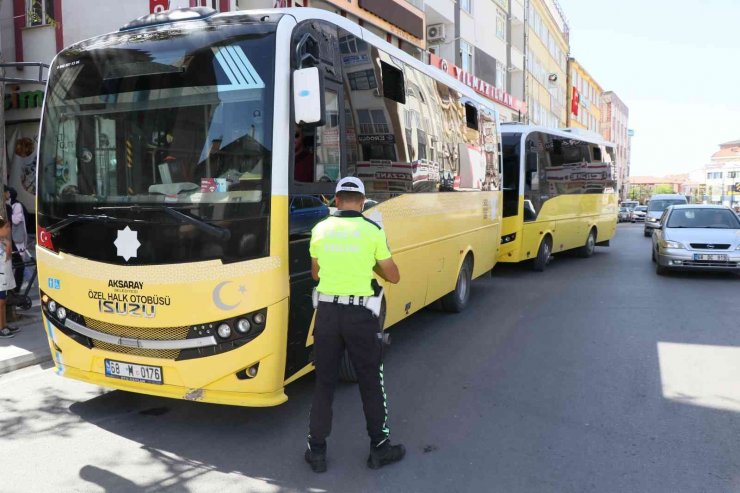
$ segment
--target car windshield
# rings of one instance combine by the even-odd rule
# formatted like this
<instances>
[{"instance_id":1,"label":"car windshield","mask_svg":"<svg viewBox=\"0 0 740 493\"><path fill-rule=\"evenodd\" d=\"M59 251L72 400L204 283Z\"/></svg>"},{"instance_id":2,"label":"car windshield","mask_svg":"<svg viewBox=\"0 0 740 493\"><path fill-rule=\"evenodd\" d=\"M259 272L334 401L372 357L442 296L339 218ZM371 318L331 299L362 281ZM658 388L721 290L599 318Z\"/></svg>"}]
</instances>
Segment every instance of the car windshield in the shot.
<instances>
[{"instance_id":1,"label":"car windshield","mask_svg":"<svg viewBox=\"0 0 740 493\"><path fill-rule=\"evenodd\" d=\"M698 208L694 209L677 209L672 212L667 223L667 228L698 228L721 229L740 229L740 221L736 215L729 210L712 208Z\"/></svg>"},{"instance_id":2,"label":"car windshield","mask_svg":"<svg viewBox=\"0 0 740 493\"><path fill-rule=\"evenodd\" d=\"M671 205L675 205L686 204L686 200L676 199L660 199L656 200L651 200L648 205L648 211L659 211L661 212Z\"/></svg>"},{"instance_id":3,"label":"car windshield","mask_svg":"<svg viewBox=\"0 0 740 493\"><path fill-rule=\"evenodd\" d=\"M634 210L638 212L645 212L647 211L647 207L645 206L636 206Z\"/></svg>"}]
</instances>

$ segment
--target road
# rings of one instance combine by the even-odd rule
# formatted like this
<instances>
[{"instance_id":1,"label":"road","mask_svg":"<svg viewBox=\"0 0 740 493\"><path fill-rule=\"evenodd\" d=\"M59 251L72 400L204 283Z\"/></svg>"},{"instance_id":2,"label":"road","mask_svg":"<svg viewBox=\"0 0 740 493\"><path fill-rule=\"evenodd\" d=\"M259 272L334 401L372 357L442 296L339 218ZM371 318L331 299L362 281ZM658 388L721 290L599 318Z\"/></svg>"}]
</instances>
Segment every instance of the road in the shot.
<instances>
[{"instance_id":1,"label":"road","mask_svg":"<svg viewBox=\"0 0 740 493\"><path fill-rule=\"evenodd\" d=\"M424 310L393 329L393 345L385 365L393 440L404 442L409 450L404 462L374 472L366 468L367 443L357 389L343 384L336 395L334 431L329 443L329 471L321 476L312 473L302 459L313 378L308 377L288 387L289 403L270 409L229 408L109 391L57 377L51 369L31 368L0 377L0 444L3 491L208 492L212 491L311 492L511 492L740 491L740 330L739 278L729 275L704 274L658 277L650 260L650 240L642 237L642 225L624 224L610 248L599 248L592 259L558 256L545 273L537 274L519 266L498 266L491 278L475 281L470 307L459 316Z\"/></svg>"}]
</instances>

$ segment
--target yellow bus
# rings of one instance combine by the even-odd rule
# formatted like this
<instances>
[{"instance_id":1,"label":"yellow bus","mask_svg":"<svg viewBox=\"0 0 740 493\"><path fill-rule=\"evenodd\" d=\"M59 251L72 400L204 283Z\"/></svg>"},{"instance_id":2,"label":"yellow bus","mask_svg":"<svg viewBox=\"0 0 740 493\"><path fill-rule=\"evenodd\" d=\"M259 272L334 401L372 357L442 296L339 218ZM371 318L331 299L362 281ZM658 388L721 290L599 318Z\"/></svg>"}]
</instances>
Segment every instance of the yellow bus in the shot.
<instances>
[{"instance_id":1,"label":"yellow bus","mask_svg":"<svg viewBox=\"0 0 740 493\"><path fill-rule=\"evenodd\" d=\"M596 134L576 129L558 130L518 124L502 124L502 150L504 166L504 178L502 236L499 261L512 263L530 261L534 270L541 271L545 269L553 254L574 249L581 257L591 257L596 246L608 246L616 231L618 203L613 146Z\"/></svg>"},{"instance_id":2,"label":"yellow bus","mask_svg":"<svg viewBox=\"0 0 740 493\"><path fill-rule=\"evenodd\" d=\"M468 302L471 280L489 271L496 263L501 234L501 167L498 116L491 103L441 71L424 64L344 18L322 10L303 8L216 14L209 9L186 9L140 18L115 33L85 41L61 51L51 66L42 124L38 178L38 261L44 321L58 374L111 388L181 399L244 406L271 406L286 402L285 386L313 369L310 259L307 247L313 225L327 215L338 177L354 175L363 178L367 191L366 216L383 226L403 278L398 285L386 286L385 329L436 300L448 311L461 311ZM352 368L343 364L344 377L352 378Z\"/></svg>"}]
</instances>

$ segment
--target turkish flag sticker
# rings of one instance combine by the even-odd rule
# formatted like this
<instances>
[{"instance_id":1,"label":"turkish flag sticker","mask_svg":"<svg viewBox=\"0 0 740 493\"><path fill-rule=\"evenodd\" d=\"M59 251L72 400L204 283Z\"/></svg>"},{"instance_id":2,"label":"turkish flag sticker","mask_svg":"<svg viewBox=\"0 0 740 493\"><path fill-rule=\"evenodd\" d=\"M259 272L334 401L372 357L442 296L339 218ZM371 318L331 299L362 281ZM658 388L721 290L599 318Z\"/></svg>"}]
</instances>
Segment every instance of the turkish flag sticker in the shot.
<instances>
[{"instance_id":1,"label":"turkish flag sticker","mask_svg":"<svg viewBox=\"0 0 740 493\"><path fill-rule=\"evenodd\" d=\"M51 233L42 227L37 227L37 243L38 245L48 249L54 251L54 247L52 241L52 237Z\"/></svg>"}]
</instances>

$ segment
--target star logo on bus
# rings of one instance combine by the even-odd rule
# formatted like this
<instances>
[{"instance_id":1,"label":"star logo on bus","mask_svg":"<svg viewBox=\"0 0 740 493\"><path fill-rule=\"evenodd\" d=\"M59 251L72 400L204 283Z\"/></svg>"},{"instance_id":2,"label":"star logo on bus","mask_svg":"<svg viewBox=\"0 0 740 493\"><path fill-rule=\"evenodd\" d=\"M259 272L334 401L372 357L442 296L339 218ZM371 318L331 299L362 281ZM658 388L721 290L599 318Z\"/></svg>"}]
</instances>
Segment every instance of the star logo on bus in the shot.
<instances>
[{"instance_id":1,"label":"star logo on bus","mask_svg":"<svg viewBox=\"0 0 740 493\"><path fill-rule=\"evenodd\" d=\"M127 226L122 230L118 230L117 238L114 244L117 249L117 255L123 257L125 261L129 261L130 258L137 257L137 250L141 245L138 239L138 232L132 230Z\"/></svg>"}]
</instances>

